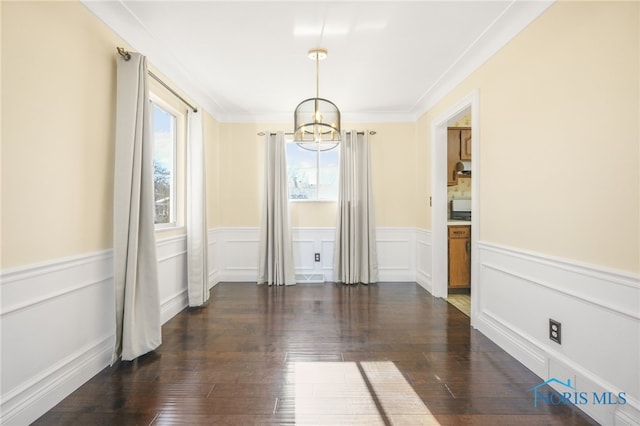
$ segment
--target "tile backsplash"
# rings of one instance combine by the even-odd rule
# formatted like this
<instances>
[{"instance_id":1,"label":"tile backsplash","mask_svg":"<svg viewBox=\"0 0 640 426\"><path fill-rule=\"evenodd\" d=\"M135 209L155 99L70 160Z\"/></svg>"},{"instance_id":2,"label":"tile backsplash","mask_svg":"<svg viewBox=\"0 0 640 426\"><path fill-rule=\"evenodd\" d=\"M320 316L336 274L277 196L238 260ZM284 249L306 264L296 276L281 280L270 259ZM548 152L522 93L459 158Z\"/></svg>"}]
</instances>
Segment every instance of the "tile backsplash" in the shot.
<instances>
[{"instance_id":1,"label":"tile backsplash","mask_svg":"<svg viewBox=\"0 0 640 426\"><path fill-rule=\"evenodd\" d=\"M471 176L458 175L457 185L449 186L447 188L448 196L448 200L447 205L448 213L450 213L450 201L454 199L471 199Z\"/></svg>"},{"instance_id":2,"label":"tile backsplash","mask_svg":"<svg viewBox=\"0 0 640 426\"><path fill-rule=\"evenodd\" d=\"M471 114L469 113L464 116L454 123L449 126L453 127L471 127Z\"/></svg>"},{"instance_id":3,"label":"tile backsplash","mask_svg":"<svg viewBox=\"0 0 640 426\"><path fill-rule=\"evenodd\" d=\"M454 199L471 199L471 176L463 175L458 175L457 185L447 187L448 193L448 200L447 204L448 218L450 213L450 201ZM449 126L453 127L471 127L471 114L470 112Z\"/></svg>"}]
</instances>

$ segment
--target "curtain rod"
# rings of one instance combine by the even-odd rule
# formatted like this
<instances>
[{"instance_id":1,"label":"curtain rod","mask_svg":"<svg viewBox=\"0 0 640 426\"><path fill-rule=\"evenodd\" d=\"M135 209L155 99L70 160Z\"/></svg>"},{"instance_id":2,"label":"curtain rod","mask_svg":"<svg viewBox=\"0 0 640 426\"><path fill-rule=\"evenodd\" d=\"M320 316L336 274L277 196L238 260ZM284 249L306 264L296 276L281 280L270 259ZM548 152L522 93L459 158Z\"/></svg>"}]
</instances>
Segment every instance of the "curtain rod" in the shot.
<instances>
[{"instance_id":1,"label":"curtain rod","mask_svg":"<svg viewBox=\"0 0 640 426\"><path fill-rule=\"evenodd\" d=\"M259 136L264 136L267 134L264 132L260 132L256 134ZM292 132L285 132L284 135L294 135L294 133ZM376 133L376 131L369 131L369 135L375 135ZM364 132L362 131L358 131L357 134L361 134L364 135ZM277 134L275 133L270 133L270 136L274 136ZM312 141L307 141L310 142L314 142ZM346 133L350 133L352 132L348 132Z\"/></svg>"},{"instance_id":2,"label":"curtain rod","mask_svg":"<svg viewBox=\"0 0 640 426\"><path fill-rule=\"evenodd\" d=\"M149 77L151 77L164 87L176 97L189 107L195 112L198 112L198 109L192 105L173 89L169 86L156 75L152 71L148 70ZM121 47L116 47L117 52L123 57L125 61L129 61L131 57L130 53Z\"/></svg>"}]
</instances>

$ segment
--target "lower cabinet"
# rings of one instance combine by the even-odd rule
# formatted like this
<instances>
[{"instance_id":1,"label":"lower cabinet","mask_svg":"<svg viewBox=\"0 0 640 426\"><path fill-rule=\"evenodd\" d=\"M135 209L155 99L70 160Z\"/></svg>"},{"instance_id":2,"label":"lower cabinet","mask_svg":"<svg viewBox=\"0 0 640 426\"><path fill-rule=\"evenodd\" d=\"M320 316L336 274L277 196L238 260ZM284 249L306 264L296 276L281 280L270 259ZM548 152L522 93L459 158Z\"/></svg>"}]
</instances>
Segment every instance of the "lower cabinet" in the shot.
<instances>
[{"instance_id":1,"label":"lower cabinet","mask_svg":"<svg viewBox=\"0 0 640 426\"><path fill-rule=\"evenodd\" d=\"M448 226L448 247L449 251L448 260L448 284L449 288L469 288L471 283L470 277L471 265L471 241L470 226Z\"/></svg>"}]
</instances>

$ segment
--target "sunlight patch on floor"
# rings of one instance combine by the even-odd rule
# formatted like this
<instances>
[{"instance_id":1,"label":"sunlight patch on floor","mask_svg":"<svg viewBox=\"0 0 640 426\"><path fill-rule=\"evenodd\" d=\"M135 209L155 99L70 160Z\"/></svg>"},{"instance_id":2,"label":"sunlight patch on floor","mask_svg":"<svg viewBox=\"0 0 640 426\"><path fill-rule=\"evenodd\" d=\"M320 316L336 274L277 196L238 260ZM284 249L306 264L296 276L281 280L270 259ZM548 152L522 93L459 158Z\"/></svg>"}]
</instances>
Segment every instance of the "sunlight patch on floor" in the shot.
<instances>
[{"instance_id":1,"label":"sunlight patch on floor","mask_svg":"<svg viewBox=\"0 0 640 426\"><path fill-rule=\"evenodd\" d=\"M284 398L275 410L280 412L292 410L297 424L314 425L360 424L365 425L411 424L439 425L439 423L391 360L381 362L294 362L288 374L287 382L294 384L294 398Z\"/></svg>"}]
</instances>

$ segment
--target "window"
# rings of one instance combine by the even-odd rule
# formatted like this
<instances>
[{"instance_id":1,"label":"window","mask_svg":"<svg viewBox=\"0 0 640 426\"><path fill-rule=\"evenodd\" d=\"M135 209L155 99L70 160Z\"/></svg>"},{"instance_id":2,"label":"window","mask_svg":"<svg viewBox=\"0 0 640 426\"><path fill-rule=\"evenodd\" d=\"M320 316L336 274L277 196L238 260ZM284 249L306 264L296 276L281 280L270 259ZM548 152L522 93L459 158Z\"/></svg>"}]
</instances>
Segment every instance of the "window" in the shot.
<instances>
[{"instance_id":1,"label":"window","mask_svg":"<svg viewBox=\"0 0 640 426\"><path fill-rule=\"evenodd\" d=\"M155 218L154 223L158 226L176 225L176 149L177 145L176 116L152 100L153 151L154 155L154 184Z\"/></svg>"},{"instance_id":2,"label":"window","mask_svg":"<svg viewBox=\"0 0 640 426\"><path fill-rule=\"evenodd\" d=\"M332 145L327 149L327 144L287 142L287 163L289 199L300 200L337 200L338 192L339 157L339 150L338 145Z\"/></svg>"}]
</instances>

